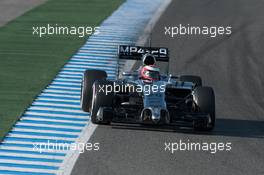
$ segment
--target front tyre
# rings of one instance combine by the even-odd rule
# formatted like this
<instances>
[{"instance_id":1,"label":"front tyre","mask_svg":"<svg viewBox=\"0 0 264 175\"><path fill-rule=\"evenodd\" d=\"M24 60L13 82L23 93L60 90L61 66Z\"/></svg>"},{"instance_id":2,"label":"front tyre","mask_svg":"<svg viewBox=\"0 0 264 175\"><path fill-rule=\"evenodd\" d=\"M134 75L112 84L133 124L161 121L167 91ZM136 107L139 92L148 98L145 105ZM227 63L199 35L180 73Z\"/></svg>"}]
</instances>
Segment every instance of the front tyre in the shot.
<instances>
[{"instance_id":1,"label":"front tyre","mask_svg":"<svg viewBox=\"0 0 264 175\"><path fill-rule=\"evenodd\" d=\"M97 124L110 124L111 122L111 116L101 116L99 120L98 114L100 108L106 108L111 109L113 106L114 93L113 91L114 85L113 87L113 82L106 80L97 80L93 85L93 91L91 111L91 119L92 123ZM101 115L102 115L105 113L103 112Z\"/></svg>"},{"instance_id":2,"label":"front tyre","mask_svg":"<svg viewBox=\"0 0 264 175\"><path fill-rule=\"evenodd\" d=\"M215 125L215 95L213 89L210 87L197 87L196 89L195 87L193 94L193 98L197 108L197 112L205 114L209 114L209 121L205 124L207 125L196 125L195 124L194 129L198 130L207 131L211 131L214 129Z\"/></svg>"},{"instance_id":3,"label":"front tyre","mask_svg":"<svg viewBox=\"0 0 264 175\"><path fill-rule=\"evenodd\" d=\"M97 80L106 79L107 77L107 75L105 71L99 70L86 70L83 75L83 77L81 89L81 107L83 111L87 112L91 112L91 108L92 94L92 89L93 83Z\"/></svg>"}]
</instances>

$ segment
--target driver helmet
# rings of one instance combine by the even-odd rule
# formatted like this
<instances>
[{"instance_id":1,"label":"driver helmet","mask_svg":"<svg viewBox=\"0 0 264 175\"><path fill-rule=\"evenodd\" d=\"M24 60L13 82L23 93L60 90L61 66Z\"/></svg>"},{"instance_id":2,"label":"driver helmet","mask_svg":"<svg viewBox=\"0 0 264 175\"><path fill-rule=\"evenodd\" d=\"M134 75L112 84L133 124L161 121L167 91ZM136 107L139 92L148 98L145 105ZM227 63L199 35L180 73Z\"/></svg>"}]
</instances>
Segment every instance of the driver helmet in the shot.
<instances>
[{"instance_id":1,"label":"driver helmet","mask_svg":"<svg viewBox=\"0 0 264 175\"><path fill-rule=\"evenodd\" d=\"M140 74L141 79L152 82L153 81L158 81L160 78L160 69L153 65L145 65L147 66L143 66L141 69Z\"/></svg>"}]
</instances>

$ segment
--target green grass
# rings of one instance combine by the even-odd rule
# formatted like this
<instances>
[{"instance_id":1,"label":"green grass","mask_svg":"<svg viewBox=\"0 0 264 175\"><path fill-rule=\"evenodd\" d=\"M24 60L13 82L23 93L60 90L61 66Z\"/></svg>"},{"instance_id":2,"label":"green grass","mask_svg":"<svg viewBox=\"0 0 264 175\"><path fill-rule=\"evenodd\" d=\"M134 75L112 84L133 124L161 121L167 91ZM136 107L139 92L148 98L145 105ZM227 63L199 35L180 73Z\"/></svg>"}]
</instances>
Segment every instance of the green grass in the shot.
<instances>
[{"instance_id":1,"label":"green grass","mask_svg":"<svg viewBox=\"0 0 264 175\"><path fill-rule=\"evenodd\" d=\"M48 2L32 10L1 28L0 29L0 140L9 131L12 126L23 113L26 108L31 104L34 99L41 91L54 77L60 69L75 52L83 45L87 38L80 38L77 36L61 35L44 37L40 38L33 34L32 26L45 26L49 23L54 25L56 24L64 26L99 26L102 21L107 17L121 4L123 0L49 0Z\"/></svg>"}]
</instances>

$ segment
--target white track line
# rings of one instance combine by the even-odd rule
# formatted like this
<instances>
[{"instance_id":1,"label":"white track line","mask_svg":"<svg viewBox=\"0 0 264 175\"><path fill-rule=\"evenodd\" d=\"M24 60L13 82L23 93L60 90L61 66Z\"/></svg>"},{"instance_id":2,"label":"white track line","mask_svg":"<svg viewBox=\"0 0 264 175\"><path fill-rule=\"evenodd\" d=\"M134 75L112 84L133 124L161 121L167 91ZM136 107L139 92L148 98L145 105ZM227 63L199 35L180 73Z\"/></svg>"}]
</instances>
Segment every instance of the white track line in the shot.
<instances>
[{"instance_id":1,"label":"white track line","mask_svg":"<svg viewBox=\"0 0 264 175\"><path fill-rule=\"evenodd\" d=\"M45 119L34 117L26 117L24 115L22 119L21 117L21 121L28 120L36 121L37 123L37 121L52 122L57 122L70 124L79 124L83 125L84 123L84 125L88 122L86 121L74 121L68 120L52 119L53 118L49 119ZM61 125L65 126L63 124L59 124L57 125ZM49 126L49 124L46 124L46 126ZM71 126L73 125L69 125Z\"/></svg>"},{"instance_id":2,"label":"white track line","mask_svg":"<svg viewBox=\"0 0 264 175\"><path fill-rule=\"evenodd\" d=\"M12 167L12 170L9 168L11 167L1 167L0 165L0 170L1 170L12 171L26 172L39 173L51 173L56 174L57 170L52 170L40 169L24 168Z\"/></svg>"},{"instance_id":3,"label":"white track line","mask_svg":"<svg viewBox=\"0 0 264 175\"><path fill-rule=\"evenodd\" d=\"M67 107L76 108L80 108L80 106L78 105L62 104L49 102L33 102L33 105L38 105L42 106L40 105L44 106L45 105L57 107Z\"/></svg>"},{"instance_id":4,"label":"white track line","mask_svg":"<svg viewBox=\"0 0 264 175\"><path fill-rule=\"evenodd\" d=\"M52 111L56 111L60 112L61 111L66 112L70 112L68 113L72 112L76 113L85 114L88 116L88 115L87 113L80 110L65 109L58 108L54 107L48 107L50 108L46 107L32 106L28 109L31 110L41 110ZM75 117L74 114L73 117ZM86 116L85 118L87 118Z\"/></svg>"},{"instance_id":5,"label":"white track line","mask_svg":"<svg viewBox=\"0 0 264 175\"><path fill-rule=\"evenodd\" d=\"M44 133L48 133L61 134L74 135L72 136L77 135L80 133L71 132L63 131L57 131L51 130L53 131L46 130L30 129L18 128L14 127L11 131L16 131L27 132L31 132Z\"/></svg>"},{"instance_id":6,"label":"white track line","mask_svg":"<svg viewBox=\"0 0 264 175\"><path fill-rule=\"evenodd\" d=\"M75 138L58 137L56 136L43 136L35 135L19 134L15 134L9 133L8 136L13 137L17 137L30 138L41 139L45 139L60 140L71 141L75 141ZM10 141L5 142L4 140L4 143L6 143ZM19 141L15 142L18 143L19 143ZM34 143L36 142L31 142Z\"/></svg>"},{"instance_id":7,"label":"white track line","mask_svg":"<svg viewBox=\"0 0 264 175\"><path fill-rule=\"evenodd\" d=\"M39 158L50 159L54 159L63 160L63 157L61 156L50 155L40 154L29 154L21 153L15 152L17 153L5 152L0 152L1 155L4 156L16 156L30 158Z\"/></svg>"},{"instance_id":8,"label":"white track line","mask_svg":"<svg viewBox=\"0 0 264 175\"><path fill-rule=\"evenodd\" d=\"M36 99L38 100L42 100L51 101L55 101L68 102L78 102L78 103L81 101L77 100L73 100L59 99L51 98L41 97L41 96ZM81 88L77 89L80 90L80 89Z\"/></svg>"},{"instance_id":9,"label":"white track line","mask_svg":"<svg viewBox=\"0 0 264 175\"><path fill-rule=\"evenodd\" d=\"M1 156L0 158L0 162L9 163L21 164L28 165L39 165L50 166L54 166L59 167L61 163L52 162L48 162L34 161L17 160L3 159L1 159Z\"/></svg>"},{"instance_id":10,"label":"white track line","mask_svg":"<svg viewBox=\"0 0 264 175\"><path fill-rule=\"evenodd\" d=\"M80 92L69 91L59 90L46 89L42 91L44 92L51 93L49 92L54 93L59 93L72 94L80 95Z\"/></svg>"},{"instance_id":11,"label":"white track line","mask_svg":"<svg viewBox=\"0 0 264 175\"><path fill-rule=\"evenodd\" d=\"M15 124L17 125L24 126L28 126L43 127L52 127L66 129L75 129L82 130L83 128L83 126L71 126L52 124L47 124L31 123L27 123L22 121L24 120L20 120L23 122L19 122Z\"/></svg>"}]
</instances>

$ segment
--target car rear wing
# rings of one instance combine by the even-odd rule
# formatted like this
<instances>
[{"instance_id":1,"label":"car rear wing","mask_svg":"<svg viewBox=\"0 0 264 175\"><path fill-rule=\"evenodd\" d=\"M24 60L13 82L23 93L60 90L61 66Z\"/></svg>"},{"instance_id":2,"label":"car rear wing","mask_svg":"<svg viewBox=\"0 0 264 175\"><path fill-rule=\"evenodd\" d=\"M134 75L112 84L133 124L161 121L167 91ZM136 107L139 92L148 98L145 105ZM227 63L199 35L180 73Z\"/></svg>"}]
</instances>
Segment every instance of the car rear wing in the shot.
<instances>
[{"instance_id":1,"label":"car rear wing","mask_svg":"<svg viewBox=\"0 0 264 175\"><path fill-rule=\"evenodd\" d=\"M157 62L158 61L169 62L169 53L168 48L160 47L145 47L137 46L123 45L119 45L118 49L118 53L119 59L137 60L141 60L143 55L147 54L151 54L155 56Z\"/></svg>"}]
</instances>

